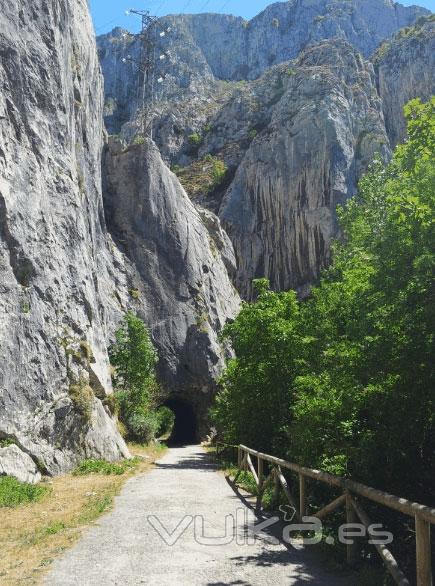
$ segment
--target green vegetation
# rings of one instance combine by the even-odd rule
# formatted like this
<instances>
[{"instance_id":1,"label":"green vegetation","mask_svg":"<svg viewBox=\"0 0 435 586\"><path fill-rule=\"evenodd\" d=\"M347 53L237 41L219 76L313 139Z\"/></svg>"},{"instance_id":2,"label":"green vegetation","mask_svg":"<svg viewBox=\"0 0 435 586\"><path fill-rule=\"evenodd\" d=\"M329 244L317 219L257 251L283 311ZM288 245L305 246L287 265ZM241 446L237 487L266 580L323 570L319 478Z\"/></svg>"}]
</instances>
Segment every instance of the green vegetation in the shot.
<instances>
[{"instance_id":1,"label":"green vegetation","mask_svg":"<svg viewBox=\"0 0 435 586\"><path fill-rule=\"evenodd\" d=\"M141 145L145 144L145 138L143 135L137 134L134 138L132 142L133 145Z\"/></svg>"},{"instance_id":2,"label":"green vegetation","mask_svg":"<svg viewBox=\"0 0 435 586\"><path fill-rule=\"evenodd\" d=\"M213 188L219 186L223 181L226 175L228 169L224 161L215 158L212 162L213 165L212 170Z\"/></svg>"},{"instance_id":3,"label":"green vegetation","mask_svg":"<svg viewBox=\"0 0 435 586\"><path fill-rule=\"evenodd\" d=\"M165 406L162 406L157 409L156 413L158 418L159 424L157 435L160 438L169 437L171 433L174 426L175 420L175 415L172 410Z\"/></svg>"},{"instance_id":4,"label":"green vegetation","mask_svg":"<svg viewBox=\"0 0 435 586\"><path fill-rule=\"evenodd\" d=\"M116 332L116 342L111 350L111 362L115 369L113 379L118 401L120 421L125 425L129 439L146 443L155 438L159 428L160 422L155 410L161 392L157 383L155 369L158 358L147 329L142 320L131 313L126 313L122 327Z\"/></svg>"},{"instance_id":5,"label":"green vegetation","mask_svg":"<svg viewBox=\"0 0 435 586\"><path fill-rule=\"evenodd\" d=\"M174 166L172 170L178 177L184 188L192 199L201 195L211 193L220 187L225 183L228 173L228 169L224 161L213 155L207 154L201 159L193 163L187 167Z\"/></svg>"},{"instance_id":6,"label":"green vegetation","mask_svg":"<svg viewBox=\"0 0 435 586\"><path fill-rule=\"evenodd\" d=\"M16 507L22 504L38 501L47 493L48 488L40 485L36 485L19 482L15 477L4 476L0 478L0 507Z\"/></svg>"},{"instance_id":7,"label":"green vegetation","mask_svg":"<svg viewBox=\"0 0 435 586\"><path fill-rule=\"evenodd\" d=\"M0 448L9 447L7 446L15 445L16 442L13 439L7 438L0 440Z\"/></svg>"},{"instance_id":8,"label":"green vegetation","mask_svg":"<svg viewBox=\"0 0 435 586\"><path fill-rule=\"evenodd\" d=\"M135 288L133 288L129 290L129 292L130 296L135 300L139 300L141 296L141 294L139 290Z\"/></svg>"},{"instance_id":9,"label":"green vegetation","mask_svg":"<svg viewBox=\"0 0 435 586\"><path fill-rule=\"evenodd\" d=\"M93 391L86 380L81 378L76 382L70 384L69 391L69 395L74 405L75 409L83 418L86 422L90 422L92 415L92 410L95 396Z\"/></svg>"},{"instance_id":10,"label":"green vegetation","mask_svg":"<svg viewBox=\"0 0 435 586\"><path fill-rule=\"evenodd\" d=\"M202 143L203 142L203 138L200 134L196 132L197 133L193 133L188 136L188 140L189 144L195 147L199 147Z\"/></svg>"},{"instance_id":11,"label":"green vegetation","mask_svg":"<svg viewBox=\"0 0 435 586\"><path fill-rule=\"evenodd\" d=\"M81 378L76 382L70 384L69 391L69 395L74 405L75 409L83 418L86 422L90 422L92 415L92 410L95 397L94 392L86 380Z\"/></svg>"},{"instance_id":12,"label":"green vegetation","mask_svg":"<svg viewBox=\"0 0 435 586\"><path fill-rule=\"evenodd\" d=\"M82 476L90 474L120 475L121 475L128 471L134 470L137 466L139 462L139 458L133 458L129 460L124 460L116 463L108 462L104 460L92 459L87 459L81 462L76 468L72 474L76 476Z\"/></svg>"},{"instance_id":13,"label":"green vegetation","mask_svg":"<svg viewBox=\"0 0 435 586\"><path fill-rule=\"evenodd\" d=\"M273 293L265 280L256 281L258 297L254 303L245 303L237 319L226 327L224 336L232 343L236 356L227 366L212 415L226 441L232 444L241 442L303 464L358 479L372 486L429 504L434 498L434 375L433 348L435 325L435 299L433 285L435 262L435 99L425 105L415 99L404 108L408 123L408 140L397 148L392 161L387 166L377 159L360 183L358 195L338 211L343 238L333 249L333 263L307 301L299 301L295 292Z\"/></svg>"}]
</instances>

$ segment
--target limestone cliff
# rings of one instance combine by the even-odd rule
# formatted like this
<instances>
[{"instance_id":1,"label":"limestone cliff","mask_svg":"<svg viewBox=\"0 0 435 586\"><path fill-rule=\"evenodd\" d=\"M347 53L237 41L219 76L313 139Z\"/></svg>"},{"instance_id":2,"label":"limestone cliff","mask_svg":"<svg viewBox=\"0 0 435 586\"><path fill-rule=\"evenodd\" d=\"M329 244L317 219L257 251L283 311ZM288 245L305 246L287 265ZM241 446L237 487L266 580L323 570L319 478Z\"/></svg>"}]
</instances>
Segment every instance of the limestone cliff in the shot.
<instances>
[{"instance_id":1,"label":"limestone cliff","mask_svg":"<svg viewBox=\"0 0 435 586\"><path fill-rule=\"evenodd\" d=\"M382 99L384 113L387 131L393 147L406 138L406 125L403 113L403 106L410 100L418 97L425 101L435 94L435 15L425 18L421 18L414 26L403 29L381 45L374 57L374 61L378 79L379 93Z\"/></svg>"},{"instance_id":2,"label":"limestone cliff","mask_svg":"<svg viewBox=\"0 0 435 586\"><path fill-rule=\"evenodd\" d=\"M108 322L117 306L111 296L110 258L106 242L100 186L100 158L103 134L102 119L102 80L86 0L65 1L37 0L16 3L2 2L0 15L0 324L0 437L11 439L49 472L56 473L68 468L78 459L90 455L114 460L129 453L101 401L111 389L107 354Z\"/></svg>"},{"instance_id":3,"label":"limestone cliff","mask_svg":"<svg viewBox=\"0 0 435 586\"><path fill-rule=\"evenodd\" d=\"M380 100L377 94L373 67L345 42L325 41L303 52L291 68L276 71L274 80L271 74L245 92L238 107L246 111L246 104L254 99L256 112L266 111L263 128L252 124L256 130L219 208L219 215L235 247L238 263L237 286L245 297L252 296L252 278L267 276L277 290L302 287L317 280L320 269L328 263L331 241L337 234L335 207L356 193L357 181L377 152L389 157L388 139L385 133Z\"/></svg>"},{"instance_id":4,"label":"limestone cliff","mask_svg":"<svg viewBox=\"0 0 435 586\"><path fill-rule=\"evenodd\" d=\"M218 377L224 364L225 354L217 337L228 318L234 318L238 311L240 299L227 273L235 270L234 252L230 241L221 228L218 220L211 212L194 206L181 186L176 176L165 166L155 145L148 139L143 145L130 146L127 150L117 141L110 141L105 158L105 205L109 228L136 270L137 309L149 326L160 356L159 374L173 396L180 396L192 405L203 431L208 408L215 390L211 382Z\"/></svg>"},{"instance_id":5,"label":"limestone cliff","mask_svg":"<svg viewBox=\"0 0 435 586\"><path fill-rule=\"evenodd\" d=\"M189 109L190 119L195 118L195 110L199 110L200 121L206 107L204 98L209 97L209 105L222 90L216 80L235 81L256 79L272 66L295 58L307 47L322 40L336 38L348 41L366 57L370 56L380 43L402 27L411 26L419 17L430 14L428 10L415 6L405 7L390 0L292 0L273 4L249 22L231 15L211 14L175 15L159 19L155 27L156 55L169 51L171 57L157 63L156 77L165 76L165 83L156 89L158 105L156 115L159 120L162 107L170 116L171 109L165 107L165 102L189 96L196 106ZM99 53L106 83L106 123L110 133L118 133L137 108L138 86L137 66L133 63L140 53L139 37L117 28L113 32L98 38ZM174 119L179 135L190 131L189 124L180 126ZM159 33L169 27L171 31L162 38ZM133 59L122 62L129 56Z\"/></svg>"},{"instance_id":6,"label":"limestone cliff","mask_svg":"<svg viewBox=\"0 0 435 586\"><path fill-rule=\"evenodd\" d=\"M111 388L108 347L126 309L136 310L152 329L154 340L160 351L162 383L171 391L180 390L205 413L224 357L216 336L224 323L237 310L239 299L228 278L235 254L217 219L208 212L195 210L176 179L162 162L151 143L145 150L114 154L110 162L106 214L117 238L121 234L127 242L114 242L106 226L101 183L102 150L105 138L103 127L103 85L87 0L22 0L18 3L0 2L0 437L17 445L0 449L0 474L15 472L37 481L40 470L55 474L69 469L84 456L116 460L129 454L105 403ZM130 164L137 178L130 185L136 189L126 194L121 185Z\"/></svg>"}]
</instances>

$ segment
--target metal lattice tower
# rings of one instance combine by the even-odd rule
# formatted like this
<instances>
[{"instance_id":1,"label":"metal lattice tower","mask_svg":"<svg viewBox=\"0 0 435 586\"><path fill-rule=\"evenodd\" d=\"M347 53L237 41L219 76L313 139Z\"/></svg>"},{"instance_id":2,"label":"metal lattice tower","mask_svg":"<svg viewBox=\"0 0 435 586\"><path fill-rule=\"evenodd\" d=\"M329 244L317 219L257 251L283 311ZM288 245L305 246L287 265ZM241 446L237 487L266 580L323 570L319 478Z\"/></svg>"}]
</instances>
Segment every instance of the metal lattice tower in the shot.
<instances>
[{"instance_id":1,"label":"metal lattice tower","mask_svg":"<svg viewBox=\"0 0 435 586\"><path fill-rule=\"evenodd\" d=\"M164 36L170 29L160 33L157 29L156 24L158 17L151 15L148 10L129 9L126 14L133 14L140 17L142 24L140 36L140 42L141 46L139 59L137 61L130 56L123 60L136 63L139 71L138 92L138 109L140 120L140 130L143 135L150 134L151 138L153 133L152 126L152 114L155 97L155 85L156 53L158 37ZM160 60L169 56L168 52L159 56ZM159 83L165 78L159 78Z\"/></svg>"}]
</instances>

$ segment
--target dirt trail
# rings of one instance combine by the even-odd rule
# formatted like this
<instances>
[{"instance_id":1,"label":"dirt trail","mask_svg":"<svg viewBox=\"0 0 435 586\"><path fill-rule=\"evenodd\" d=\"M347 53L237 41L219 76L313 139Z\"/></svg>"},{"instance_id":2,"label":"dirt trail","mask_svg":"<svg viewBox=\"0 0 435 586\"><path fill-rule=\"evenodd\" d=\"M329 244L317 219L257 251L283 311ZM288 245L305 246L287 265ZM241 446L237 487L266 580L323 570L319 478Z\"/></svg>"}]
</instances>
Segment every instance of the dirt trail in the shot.
<instances>
[{"instance_id":1,"label":"dirt trail","mask_svg":"<svg viewBox=\"0 0 435 586\"><path fill-rule=\"evenodd\" d=\"M130 480L117 498L114 510L89 529L80 541L62 558L56 561L44 584L50 586L84 586L152 584L158 586L257 586L320 584L324 586L337 586L349 584L346 579L332 575L319 564L314 552L278 543L270 543L270 538L261 535L253 544L246 544L247 532L245 523L257 521L248 503L236 493L223 475L215 470L204 450L197 446L170 449L153 470ZM236 533L237 539L229 531L224 543L215 543L209 538L225 536L225 522ZM176 527L181 535L173 544L164 542L176 539ZM204 520L204 532L201 531L201 515Z\"/></svg>"}]
</instances>

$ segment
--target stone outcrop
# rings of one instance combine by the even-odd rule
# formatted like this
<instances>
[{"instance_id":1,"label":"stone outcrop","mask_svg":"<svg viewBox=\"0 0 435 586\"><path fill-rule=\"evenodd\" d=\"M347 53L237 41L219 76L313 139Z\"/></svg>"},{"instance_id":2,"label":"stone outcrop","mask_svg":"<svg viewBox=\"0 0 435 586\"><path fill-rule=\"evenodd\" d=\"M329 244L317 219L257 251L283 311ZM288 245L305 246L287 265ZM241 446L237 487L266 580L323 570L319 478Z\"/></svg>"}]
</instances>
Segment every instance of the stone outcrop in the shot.
<instances>
[{"instance_id":1,"label":"stone outcrop","mask_svg":"<svg viewBox=\"0 0 435 586\"><path fill-rule=\"evenodd\" d=\"M380 46L374 57L374 61L378 79L378 89L382 100L386 126L392 146L395 146L406 138L406 124L403 114L403 106L410 100L418 97L425 101L429 100L435 93L435 15L425 18L421 18L414 26L403 29Z\"/></svg>"},{"instance_id":2,"label":"stone outcrop","mask_svg":"<svg viewBox=\"0 0 435 586\"><path fill-rule=\"evenodd\" d=\"M105 206L108 225L116 241L137 270L134 282L137 310L149 326L160 357L159 372L172 396L180 396L194 406L199 421L202 426L215 389L211 383L221 371L226 356L217 336L228 319L236 316L239 308L240 299L227 273L235 270L235 260L232 245L220 226L219 221L211 212L196 208L185 193L176 176L165 166L155 145L148 139L141 145L135 145L125 149L120 142L111 139L105 155Z\"/></svg>"},{"instance_id":3,"label":"stone outcrop","mask_svg":"<svg viewBox=\"0 0 435 586\"><path fill-rule=\"evenodd\" d=\"M21 482L32 484L38 483L41 479L41 475L33 459L29 455L25 453L16 445L11 445L6 447L0 448L0 476L12 476Z\"/></svg>"},{"instance_id":4,"label":"stone outcrop","mask_svg":"<svg viewBox=\"0 0 435 586\"><path fill-rule=\"evenodd\" d=\"M223 355L217 337L222 325L236 312L239 299L226 273L234 262L234 253L217 220L195 210L179 184L150 144L142 158L134 151L112 159L110 183L122 200L112 200L107 215L113 227L134 236L127 249L120 240L121 251L106 228L101 185L101 158L104 139L102 78L86 0L20 2L19 4L2 3L0 18L0 370L0 439L10 439L48 474L62 473L87 456L113 460L128 456L128 450L105 403L112 390L107 349L125 310L135 309L152 328L154 340L160 351L162 382L171 391L176 382L192 400L197 390L203 414L209 404L214 382L222 367ZM121 189L126 178L137 190L129 193ZM126 175L124 165L132 165L137 181ZM136 295L136 288L143 294L140 300Z\"/></svg>"}]
</instances>

